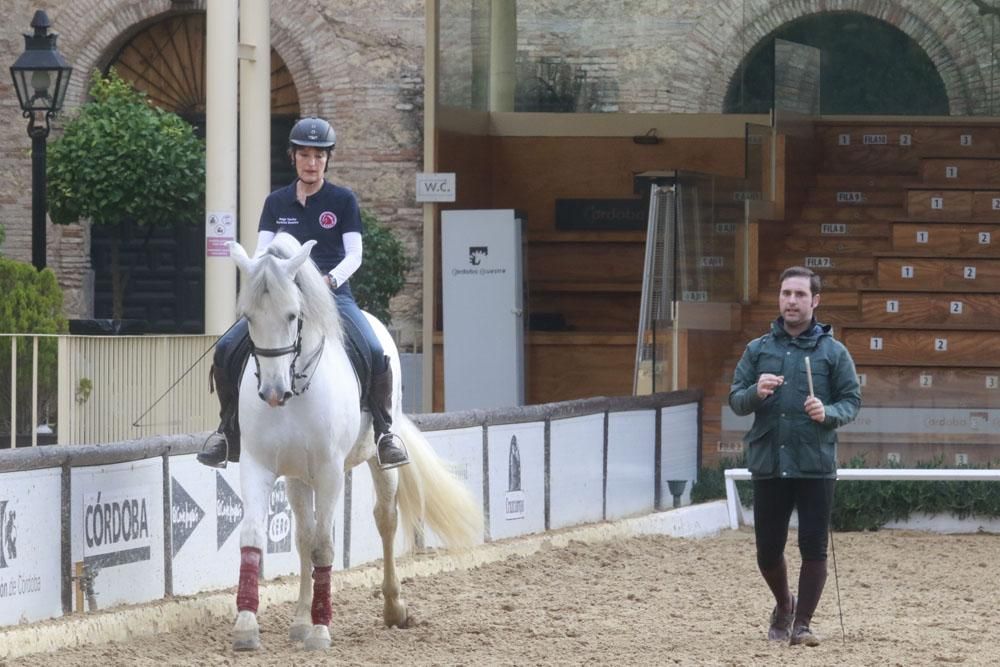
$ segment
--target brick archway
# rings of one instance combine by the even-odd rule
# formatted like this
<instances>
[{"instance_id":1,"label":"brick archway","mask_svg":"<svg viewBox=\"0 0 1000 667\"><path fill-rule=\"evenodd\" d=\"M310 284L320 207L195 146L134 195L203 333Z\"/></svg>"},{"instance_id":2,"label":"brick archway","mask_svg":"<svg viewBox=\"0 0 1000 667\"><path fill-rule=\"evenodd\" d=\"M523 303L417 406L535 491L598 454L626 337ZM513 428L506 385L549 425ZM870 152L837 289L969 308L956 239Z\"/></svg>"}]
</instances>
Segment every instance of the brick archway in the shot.
<instances>
[{"instance_id":1,"label":"brick archway","mask_svg":"<svg viewBox=\"0 0 1000 667\"><path fill-rule=\"evenodd\" d=\"M829 12L853 12L883 21L903 32L922 48L938 70L948 95L951 114L958 115L981 112L986 108L988 82L984 81L979 62L990 54L960 53L962 44L990 44L974 5L956 0L943 0L939 3L913 3L902 0L882 0L874 4L869 0L780 0L738 21L731 20L732 8L719 4L706 14L693 34L697 42L694 46L709 57L701 60L689 59L680 66L696 100L693 105L699 112L718 112L722 110L727 88L745 56L760 42L787 23L807 16Z\"/></svg>"}]
</instances>

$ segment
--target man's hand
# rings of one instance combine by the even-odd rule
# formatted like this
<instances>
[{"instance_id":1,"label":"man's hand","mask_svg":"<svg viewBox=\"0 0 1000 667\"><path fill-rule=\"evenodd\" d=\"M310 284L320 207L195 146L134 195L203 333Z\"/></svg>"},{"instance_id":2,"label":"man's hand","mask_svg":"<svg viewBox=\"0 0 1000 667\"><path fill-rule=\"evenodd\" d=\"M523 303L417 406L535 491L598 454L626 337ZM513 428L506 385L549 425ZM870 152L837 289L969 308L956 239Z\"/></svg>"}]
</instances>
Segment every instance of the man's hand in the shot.
<instances>
[{"instance_id":1,"label":"man's hand","mask_svg":"<svg viewBox=\"0 0 1000 667\"><path fill-rule=\"evenodd\" d=\"M324 274L324 280L328 287L332 289L336 289L337 285L331 274L327 273L328 274Z\"/></svg>"},{"instance_id":2,"label":"man's hand","mask_svg":"<svg viewBox=\"0 0 1000 667\"><path fill-rule=\"evenodd\" d=\"M821 400L813 396L809 396L804 403L804 409L812 420L822 424L825 419L825 407Z\"/></svg>"},{"instance_id":3,"label":"man's hand","mask_svg":"<svg viewBox=\"0 0 1000 667\"><path fill-rule=\"evenodd\" d=\"M767 373L762 373L758 379L757 384L757 394L759 398L764 399L772 395L777 388L783 384L784 380L783 376L779 376Z\"/></svg>"}]
</instances>

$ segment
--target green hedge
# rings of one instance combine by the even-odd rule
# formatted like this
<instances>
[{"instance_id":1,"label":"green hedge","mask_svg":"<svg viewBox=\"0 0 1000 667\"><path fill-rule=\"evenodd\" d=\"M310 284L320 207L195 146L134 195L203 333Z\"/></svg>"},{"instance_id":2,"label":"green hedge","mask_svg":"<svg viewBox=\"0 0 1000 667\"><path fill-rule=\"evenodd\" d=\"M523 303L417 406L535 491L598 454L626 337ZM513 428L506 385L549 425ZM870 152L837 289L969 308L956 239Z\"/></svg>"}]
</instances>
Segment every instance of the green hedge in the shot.
<instances>
[{"instance_id":1,"label":"green hedge","mask_svg":"<svg viewBox=\"0 0 1000 667\"><path fill-rule=\"evenodd\" d=\"M0 333L66 333L68 326L63 311L63 297L52 270L48 269L38 272L32 265L0 258L0 321ZM39 342L39 416L42 421L54 421L57 401L57 341L53 338L42 338ZM32 429L30 421L31 410L32 348L30 342L22 338L17 345L18 434L30 434ZM10 433L10 361L11 337L0 337L0 429Z\"/></svg>"},{"instance_id":2,"label":"green hedge","mask_svg":"<svg viewBox=\"0 0 1000 667\"><path fill-rule=\"evenodd\" d=\"M914 512L932 515L947 514L962 519L972 516L991 518L1000 517L1000 484L978 481L867 481L843 480L837 482L832 519L833 528L840 531L878 530L891 521L906 521ZM742 468L746 465L742 458L722 460L716 468L702 468L697 482L692 489L692 503L725 498L724 471L729 468ZM738 481L737 486L741 501L746 505L752 505L753 489L750 481ZM930 469L950 467L944 465L943 458L928 462L919 462L913 467ZM880 467L868 465L863 456L858 456L842 467L859 468ZM983 466L962 466L966 468L994 468L995 464Z\"/></svg>"}]
</instances>

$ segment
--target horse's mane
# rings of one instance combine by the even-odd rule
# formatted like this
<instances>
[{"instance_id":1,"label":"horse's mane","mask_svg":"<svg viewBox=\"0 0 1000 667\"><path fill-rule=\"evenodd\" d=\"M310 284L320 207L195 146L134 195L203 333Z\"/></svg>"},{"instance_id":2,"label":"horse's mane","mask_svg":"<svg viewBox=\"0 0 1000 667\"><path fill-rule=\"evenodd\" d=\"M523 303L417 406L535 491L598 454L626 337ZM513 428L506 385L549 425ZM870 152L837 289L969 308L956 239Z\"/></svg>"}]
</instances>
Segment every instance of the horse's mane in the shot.
<instances>
[{"instance_id":1,"label":"horse's mane","mask_svg":"<svg viewBox=\"0 0 1000 667\"><path fill-rule=\"evenodd\" d=\"M327 336L342 342L342 330L340 317L325 280L311 258L306 260L295 275L294 283L286 280L278 274L274 258L287 259L298 253L303 246L289 233L279 233L274 237L248 277L247 284L240 294L240 311L245 311L247 305L256 301L262 294L269 293L274 300L281 301L293 300L296 296L290 292L293 283L298 289L302 306L302 318L308 324L316 326Z\"/></svg>"}]
</instances>

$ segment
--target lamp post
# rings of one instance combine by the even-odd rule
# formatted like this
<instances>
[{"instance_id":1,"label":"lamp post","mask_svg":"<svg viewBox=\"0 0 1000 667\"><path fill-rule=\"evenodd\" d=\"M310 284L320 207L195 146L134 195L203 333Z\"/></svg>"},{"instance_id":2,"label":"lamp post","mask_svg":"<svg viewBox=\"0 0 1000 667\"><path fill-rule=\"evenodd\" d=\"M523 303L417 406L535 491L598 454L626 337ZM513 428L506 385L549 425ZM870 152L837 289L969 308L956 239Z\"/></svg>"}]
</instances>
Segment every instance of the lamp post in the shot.
<instances>
[{"instance_id":1,"label":"lamp post","mask_svg":"<svg viewBox=\"0 0 1000 667\"><path fill-rule=\"evenodd\" d=\"M29 119L28 134L32 140L32 262L38 271L46 267L46 140L50 130L50 120L62 107L72 70L56 47L57 34L49 33L51 23L44 10L37 10L32 20L33 34L24 34L25 50L17 59L10 69L24 117Z\"/></svg>"}]
</instances>

